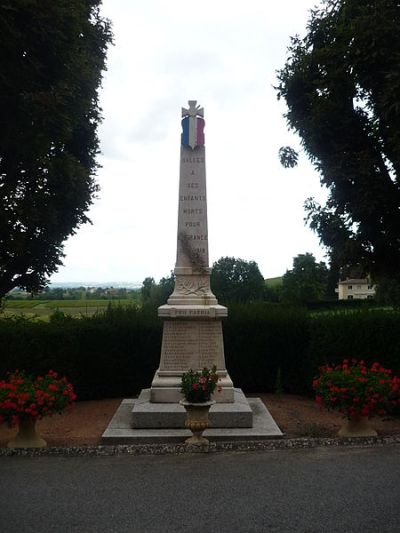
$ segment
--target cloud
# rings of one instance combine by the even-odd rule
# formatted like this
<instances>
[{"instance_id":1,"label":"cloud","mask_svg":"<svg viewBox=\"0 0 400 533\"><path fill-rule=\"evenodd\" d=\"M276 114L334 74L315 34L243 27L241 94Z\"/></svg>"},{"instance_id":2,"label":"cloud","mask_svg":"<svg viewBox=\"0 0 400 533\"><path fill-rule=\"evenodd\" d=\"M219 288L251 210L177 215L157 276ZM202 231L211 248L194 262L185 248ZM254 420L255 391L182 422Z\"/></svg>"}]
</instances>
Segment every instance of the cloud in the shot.
<instances>
[{"instance_id":1,"label":"cloud","mask_svg":"<svg viewBox=\"0 0 400 533\"><path fill-rule=\"evenodd\" d=\"M295 255L309 251L321 257L323 253L314 234L304 226L303 201L308 196L324 197L317 174L304 159L298 169L284 170L278 163L277 153L279 146L299 142L286 128L283 103L277 100L271 85L275 83L275 71L283 66L290 35L304 32L307 13L314 3L308 0L285 0L272 4L263 0L205 0L200 4L158 0L135 2L131 0L103 0L102 12L112 20L115 42L108 55L108 70L105 74L100 98L104 119L99 131L103 154L98 179L101 186L100 197L90 211L94 226L85 226L67 242L65 266L58 275L58 279L87 279L139 281L150 275L158 279L172 269L175 262L181 107L194 98L205 108L210 255L213 261L225 254L256 260L265 276L279 275L289 268Z\"/></svg>"}]
</instances>

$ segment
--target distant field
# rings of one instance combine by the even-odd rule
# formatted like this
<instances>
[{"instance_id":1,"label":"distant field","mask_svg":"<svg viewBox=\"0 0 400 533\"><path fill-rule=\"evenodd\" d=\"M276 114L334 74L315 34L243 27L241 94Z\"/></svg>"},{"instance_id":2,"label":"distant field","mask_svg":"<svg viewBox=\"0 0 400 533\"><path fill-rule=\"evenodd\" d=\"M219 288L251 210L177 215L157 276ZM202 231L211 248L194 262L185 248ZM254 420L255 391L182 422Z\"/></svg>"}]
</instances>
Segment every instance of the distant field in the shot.
<instances>
[{"instance_id":1,"label":"distant field","mask_svg":"<svg viewBox=\"0 0 400 533\"><path fill-rule=\"evenodd\" d=\"M268 278L264 280L266 285L272 287L277 286L282 284L282 276L278 276L280 277Z\"/></svg>"},{"instance_id":2,"label":"distant field","mask_svg":"<svg viewBox=\"0 0 400 533\"><path fill-rule=\"evenodd\" d=\"M21 301L11 300L5 302L5 307L4 316L23 315L29 317L37 317L46 321L52 313L57 310L72 316L90 316L97 312L105 309L110 302L113 305L129 306L138 304L133 300L124 299L118 300L112 300L25 300Z\"/></svg>"}]
</instances>

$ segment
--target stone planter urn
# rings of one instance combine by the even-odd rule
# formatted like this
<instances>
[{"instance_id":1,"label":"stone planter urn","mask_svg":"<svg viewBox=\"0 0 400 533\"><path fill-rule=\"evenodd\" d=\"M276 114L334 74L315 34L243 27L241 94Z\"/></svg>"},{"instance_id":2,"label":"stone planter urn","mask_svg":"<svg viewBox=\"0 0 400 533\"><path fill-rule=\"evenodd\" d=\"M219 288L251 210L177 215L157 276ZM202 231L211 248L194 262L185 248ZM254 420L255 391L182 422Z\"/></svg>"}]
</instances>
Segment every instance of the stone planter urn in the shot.
<instances>
[{"instance_id":1,"label":"stone planter urn","mask_svg":"<svg viewBox=\"0 0 400 533\"><path fill-rule=\"evenodd\" d=\"M209 440L202 436L203 431L209 427L209 409L215 402L213 399L202 403L193 403L186 400L181 400L180 403L185 409L187 414L186 415L185 427L191 431L194 434L184 442L189 445L205 445L209 444Z\"/></svg>"},{"instance_id":2,"label":"stone planter urn","mask_svg":"<svg viewBox=\"0 0 400 533\"><path fill-rule=\"evenodd\" d=\"M368 417L359 415L348 419L346 419L339 431L338 434L339 437L373 437L377 436L377 432L371 426Z\"/></svg>"},{"instance_id":3,"label":"stone planter urn","mask_svg":"<svg viewBox=\"0 0 400 533\"><path fill-rule=\"evenodd\" d=\"M36 430L36 419L32 417L29 416L21 418L19 423L18 432L14 439L7 443L8 448L37 448L46 447L47 445L46 441L40 437Z\"/></svg>"}]
</instances>

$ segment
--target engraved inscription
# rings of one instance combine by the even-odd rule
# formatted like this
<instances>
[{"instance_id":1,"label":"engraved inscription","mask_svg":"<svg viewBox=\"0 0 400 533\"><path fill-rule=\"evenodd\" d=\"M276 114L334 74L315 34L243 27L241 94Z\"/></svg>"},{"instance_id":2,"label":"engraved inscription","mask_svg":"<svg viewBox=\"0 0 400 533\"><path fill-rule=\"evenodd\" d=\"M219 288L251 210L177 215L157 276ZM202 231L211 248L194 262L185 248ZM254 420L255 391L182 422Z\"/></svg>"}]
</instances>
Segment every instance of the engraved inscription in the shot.
<instances>
[{"instance_id":1,"label":"engraved inscription","mask_svg":"<svg viewBox=\"0 0 400 533\"><path fill-rule=\"evenodd\" d=\"M200 221L196 222L185 222L185 226L188 227L199 227L200 225Z\"/></svg>"},{"instance_id":2,"label":"engraved inscription","mask_svg":"<svg viewBox=\"0 0 400 533\"><path fill-rule=\"evenodd\" d=\"M183 209L183 213L189 215L202 215L203 213L203 209L199 208L196 209L194 208L190 209Z\"/></svg>"},{"instance_id":3,"label":"engraved inscription","mask_svg":"<svg viewBox=\"0 0 400 533\"><path fill-rule=\"evenodd\" d=\"M188 240L207 240L207 235L194 235L188 234L187 237Z\"/></svg>"},{"instance_id":4,"label":"engraved inscription","mask_svg":"<svg viewBox=\"0 0 400 533\"><path fill-rule=\"evenodd\" d=\"M160 370L179 371L186 371L190 368L197 370L205 366L210 367L215 364L220 368L223 366L223 352L222 329L221 323L217 321L210 322L206 321L192 322L171 322L167 321L164 325Z\"/></svg>"},{"instance_id":5,"label":"engraved inscription","mask_svg":"<svg viewBox=\"0 0 400 533\"><path fill-rule=\"evenodd\" d=\"M198 350L198 331L195 323L174 323L166 322L164 326L160 369L165 370L186 370L193 366Z\"/></svg>"},{"instance_id":6,"label":"engraved inscription","mask_svg":"<svg viewBox=\"0 0 400 533\"><path fill-rule=\"evenodd\" d=\"M206 201L206 196L204 195L180 195L180 201Z\"/></svg>"},{"instance_id":7,"label":"engraved inscription","mask_svg":"<svg viewBox=\"0 0 400 533\"><path fill-rule=\"evenodd\" d=\"M204 163L205 159L204 157L182 157L182 162L185 163Z\"/></svg>"},{"instance_id":8,"label":"engraved inscription","mask_svg":"<svg viewBox=\"0 0 400 533\"><path fill-rule=\"evenodd\" d=\"M220 322L203 322L199 330L199 368L203 368L205 366L209 368L216 364L218 367L219 357L223 353L222 330L222 326Z\"/></svg>"}]
</instances>

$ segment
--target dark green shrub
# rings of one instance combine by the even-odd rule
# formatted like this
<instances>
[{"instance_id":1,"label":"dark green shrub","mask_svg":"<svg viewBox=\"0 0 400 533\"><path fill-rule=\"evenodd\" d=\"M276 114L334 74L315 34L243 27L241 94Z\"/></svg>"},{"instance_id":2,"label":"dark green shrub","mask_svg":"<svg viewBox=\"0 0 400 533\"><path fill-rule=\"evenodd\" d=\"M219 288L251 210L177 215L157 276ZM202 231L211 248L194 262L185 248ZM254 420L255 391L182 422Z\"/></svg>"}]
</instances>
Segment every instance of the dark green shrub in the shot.
<instances>
[{"instance_id":1,"label":"dark green shrub","mask_svg":"<svg viewBox=\"0 0 400 533\"><path fill-rule=\"evenodd\" d=\"M229 306L229 316L223 323L226 365L235 385L247 392L275 392L278 386L283 392L312 394L311 383L320 365L339 362L345 357L363 359L369 364L376 360L400 376L400 313L378 310L312 314L301 308L289 308L281 305L259 302L248 304L233 304ZM131 397L150 385L160 360L162 333L162 321L158 319L154 308L110 307L92 317L72 318L57 312L48 323L18 317L0 320L0 379L8 372L17 368L36 374L52 369L66 375L73 384L79 399L91 399L109 397Z\"/></svg>"},{"instance_id":2,"label":"dark green shrub","mask_svg":"<svg viewBox=\"0 0 400 533\"><path fill-rule=\"evenodd\" d=\"M280 382L284 391L297 392L304 388L302 379L305 351L309 343L308 320L306 312L300 308L289 308L274 304L259 303L233 304L229 307L229 317L224 323L225 354L227 367L235 385L249 392L275 391L278 374L280 374Z\"/></svg>"},{"instance_id":3,"label":"dark green shrub","mask_svg":"<svg viewBox=\"0 0 400 533\"><path fill-rule=\"evenodd\" d=\"M0 321L0 376L4 376L7 371L17 368L37 374L53 369L67 376L73 384L79 399L91 399L118 396L132 396L149 385L159 361L161 342L161 324L154 316L143 310L113 307L90 318L75 319L59 315L48 324L25 319L8 319Z\"/></svg>"},{"instance_id":4,"label":"dark green shrub","mask_svg":"<svg viewBox=\"0 0 400 533\"><path fill-rule=\"evenodd\" d=\"M345 358L363 359L366 363L371 364L376 361L388 368L392 369L395 374L400 375L400 313L393 311L371 310L348 313L332 313L317 315L310 320L310 344L308 348L308 359L313 362L312 367L318 366L328 363L338 363ZM308 375L308 383L314 376Z\"/></svg>"}]
</instances>

